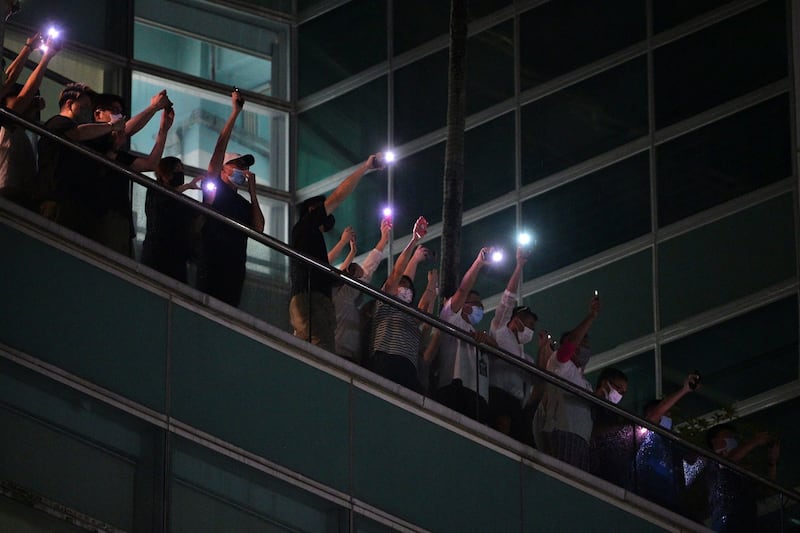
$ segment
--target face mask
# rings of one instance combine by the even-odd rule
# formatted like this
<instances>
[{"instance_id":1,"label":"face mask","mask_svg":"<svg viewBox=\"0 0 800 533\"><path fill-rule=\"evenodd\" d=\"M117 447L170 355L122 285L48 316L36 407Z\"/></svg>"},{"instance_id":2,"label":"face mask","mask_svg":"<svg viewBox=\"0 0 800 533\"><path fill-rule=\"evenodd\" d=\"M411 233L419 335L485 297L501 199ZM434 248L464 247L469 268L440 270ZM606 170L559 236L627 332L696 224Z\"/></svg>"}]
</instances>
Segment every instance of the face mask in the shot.
<instances>
[{"instance_id":1,"label":"face mask","mask_svg":"<svg viewBox=\"0 0 800 533\"><path fill-rule=\"evenodd\" d=\"M406 287L399 287L397 291L397 297L402 301L407 304L411 303L413 298L413 294L410 288Z\"/></svg>"},{"instance_id":2,"label":"face mask","mask_svg":"<svg viewBox=\"0 0 800 533\"><path fill-rule=\"evenodd\" d=\"M327 232L331 230L335 225L335 217L332 215L327 215L323 222L322 226L323 232Z\"/></svg>"},{"instance_id":3,"label":"face mask","mask_svg":"<svg viewBox=\"0 0 800 533\"><path fill-rule=\"evenodd\" d=\"M738 443L737 439L733 438L724 438L724 447L715 450L715 452L722 455L726 455L738 447Z\"/></svg>"},{"instance_id":4,"label":"face mask","mask_svg":"<svg viewBox=\"0 0 800 533\"><path fill-rule=\"evenodd\" d=\"M184 184L185 176L183 172L173 172L170 181L169 179L169 184L173 187L178 187Z\"/></svg>"},{"instance_id":5,"label":"face mask","mask_svg":"<svg viewBox=\"0 0 800 533\"><path fill-rule=\"evenodd\" d=\"M608 401L614 404L618 404L622 399L623 395L618 392L613 386L609 385L609 390L606 396Z\"/></svg>"},{"instance_id":6,"label":"face mask","mask_svg":"<svg viewBox=\"0 0 800 533\"><path fill-rule=\"evenodd\" d=\"M672 426L672 420L670 417L666 416L662 416L660 420L659 425L664 428L670 430Z\"/></svg>"},{"instance_id":7,"label":"face mask","mask_svg":"<svg viewBox=\"0 0 800 533\"><path fill-rule=\"evenodd\" d=\"M234 168L230 175L230 181L236 185L241 186L246 183L246 177L244 171L240 169Z\"/></svg>"},{"instance_id":8,"label":"face mask","mask_svg":"<svg viewBox=\"0 0 800 533\"><path fill-rule=\"evenodd\" d=\"M574 363L579 367L584 368L589 361L592 354L591 349L587 347L579 347L573 359Z\"/></svg>"},{"instance_id":9,"label":"face mask","mask_svg":"<svg viewBox=\"0 0 800 533\"><path fill-rule=\"evenodd\" d=\"M484 313L483 307L474 306L469 316L469 321L473 326L478 324L482 320Z\"/></svg>"},{"instance_id":10,"label":"face mask","mask_svg":"<svg viewBox=\"0 0 800 533\"><path fill-rule=\"evenodd\" d=\"M534 330L525 326L522 332L517 332L517 339L520 344L525 344L529 342L533 339L534 334Z\"/></svg>"},{"instance_id":11,"label":"face mask","mask_svg":"<svg viewBox=\"0 0 800 533\"><path fill-rule=\"evenodd\" d=\"M115 121L123 118L124 115L120 113L121 114L112 114L110 115L111 121Z\"/></svg>"}]
</instances>

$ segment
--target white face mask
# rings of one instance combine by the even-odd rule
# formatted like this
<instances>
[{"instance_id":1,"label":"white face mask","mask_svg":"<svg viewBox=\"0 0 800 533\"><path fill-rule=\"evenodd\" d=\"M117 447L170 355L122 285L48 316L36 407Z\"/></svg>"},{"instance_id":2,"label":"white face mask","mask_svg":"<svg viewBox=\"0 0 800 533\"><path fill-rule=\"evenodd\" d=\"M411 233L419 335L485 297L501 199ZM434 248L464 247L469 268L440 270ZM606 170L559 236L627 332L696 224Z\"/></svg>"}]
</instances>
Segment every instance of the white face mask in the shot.
<instances>
[{"instance_id":1,"label":"white face mask","mask_svg":"<svg viewBox=\"0 0 800 533\"><path fill-rule=\"evenodd\" d=\"M666 416L662 416L660 420L659 425L664 428L670 430L672 426L672 420L670 417Z\"/></svg>"},{"instance_id":2,"label":"white face mask","mask_svg":"<svg viewBox=\"0 0 800 533\"><path fill-rule=\"evenodd\" d=\"M410 288L406 287L399 287L397 291L397 298L407 304L411 303L413 298L413 294Z\"/></svg>"},{"instance_id":3,"label":"white face mask","mask_svg":"<svg viewBox=\"0 0 800 533\"><path fill-rule=\"evenodd\" d=\"M618 392L614 387L609 384L609 390L606 396L608 401L614 404L618 404L624 396Z\"/></svg>"},{"instance_id":4,"label":"white face mask","mask_svg":"<svg viewBox=\"0 0 800 533\"><path fill-rule=\"evenodd\" d=\"M469 316L469 322L474 326L478 324L482 320L484 313L483 308L477 306L473 306L471 312Z\"/></svg>"},{"instance_id":5,"label":"white face mask","mask_svg":"<svg viewBox=\"0 0 800 533\"><path fill-rule=\"evenodd\" d=\"M517 339L520 344L525 344L529 342L533 339L534 334L534 330L524 326L524 328L521 332L517 332Z\"/></svg>"},{"instance_id":6,"label":"white face mask","mask_svg":"<svg viewBox=\"0 0 800 533\"><path fill-rule=\"evenodd\" d=\"M738 447L738 441L734 438L730 437L724 439L724 447L715 449L715 453L722 455L726 455Z\"/></svg>"}]
</instances>

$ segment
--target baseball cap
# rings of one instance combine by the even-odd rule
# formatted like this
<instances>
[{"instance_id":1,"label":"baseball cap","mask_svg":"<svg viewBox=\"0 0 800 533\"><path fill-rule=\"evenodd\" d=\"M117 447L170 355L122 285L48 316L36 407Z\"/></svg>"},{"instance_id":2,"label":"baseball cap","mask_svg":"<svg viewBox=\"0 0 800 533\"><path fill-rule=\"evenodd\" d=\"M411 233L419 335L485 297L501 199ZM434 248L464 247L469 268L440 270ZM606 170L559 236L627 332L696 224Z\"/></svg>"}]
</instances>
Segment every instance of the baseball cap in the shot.
<instances>
[{"instance_id":1,"label":"baseball cap","mask_svg":"<svg viewBox=\"0 0 800 533\"><path fill-rule=\"evenodd\" d=\"M235 162L239 162L245 166L249 167L254 164L254 156L250 154L243 155L238 153L225 153L224 160L224 164L227 164Z\"/></svg>"}]
</instances>

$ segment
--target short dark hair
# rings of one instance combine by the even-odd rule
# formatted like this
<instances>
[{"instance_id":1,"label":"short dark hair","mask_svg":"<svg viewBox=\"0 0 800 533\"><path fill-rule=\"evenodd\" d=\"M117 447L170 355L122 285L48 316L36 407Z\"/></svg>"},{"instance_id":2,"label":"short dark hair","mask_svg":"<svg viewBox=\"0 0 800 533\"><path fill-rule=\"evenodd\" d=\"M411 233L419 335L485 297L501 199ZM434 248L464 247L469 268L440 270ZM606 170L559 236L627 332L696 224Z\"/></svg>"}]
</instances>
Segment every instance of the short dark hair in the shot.
<instances>
[{"instance_id":1,"label":"short dark hair","mask_svg":"<svg viewBox=\"0 0 800 533\"><path fill-rule=\"evenodd\" d=\"M597 379L596 386L600 387L599 386L601 382L605 380L609 381L616 379L621 379L627 383L628 379L627 375L622 371L616 368L612 367L607 367L602 370Z\"/></svg>"},{"instance_id":2,"label":"short dark hair","mask_svg":"<svg viewBox=\"0 0 800 533\"><path fill-rule=\"evenodd\" d=\"M161 159L158 164L156 170L156 174L161 177L165 177L170 178L176 167L183 162L179 158L172 156L168 156Z\"/></svg>"},{"instance_id":3,"label":"short dark hair","mask_svg":"<svg viewBox=\"0 0 800 533\"><path fill-rule=\"evenodd\" d=\"M723 423L716 425L709 429L706 434L706 443L708 447L713 449L713 445L712 442L718 435L724 431L729 431L735 434L737 431L736 427L729 423Z\"/></svg>"},{"instance_id":4,"label":"short dark hair","mask_svg":"<svg viewBox=\"0 0 800 533\"><path fill-rule=\"evenodd\" d=\"M61 108L70 100L78 100L82 95L87 95L92 99L96 93L86 84L77 82L66 84L59 95L59 108Z\"/></svg>"},{"instance_id":5,"label":"short dark hair","mask_svg":"<svg viewBox=\"0 0 800 533\"><path fill-rule=\"evenodd\" d=\"M314 208L324 204L326 197L325 195L319 195L307 199L302 202L298 205L298 217L302 218L309 212Z\"/></svg>"},{"instance_id":6,"label":"short dark hair","mask_svg":"<svg viewBox=\"0 0 800 533\"><path fill-rule=\"evenodd\" d=\"M94 94L92 99L94 108L102 110L111 110L115 103L119 104L124 113L125 110L125 103L121 96L111 93L102 93L100 94Z\"/></svg>"},{"instance_id":7,"label":"short dark hair","mask_svg":"<svg viewBox=\"0 0 800 533\"><path fill-rule=\"evenodd\" d=\"M534 320L538 322L538 315L531 310L529 306L518 306L513 309L511 316L511 320L519 315L525 315L530 316Z\"/></svg>"}]
</instances>

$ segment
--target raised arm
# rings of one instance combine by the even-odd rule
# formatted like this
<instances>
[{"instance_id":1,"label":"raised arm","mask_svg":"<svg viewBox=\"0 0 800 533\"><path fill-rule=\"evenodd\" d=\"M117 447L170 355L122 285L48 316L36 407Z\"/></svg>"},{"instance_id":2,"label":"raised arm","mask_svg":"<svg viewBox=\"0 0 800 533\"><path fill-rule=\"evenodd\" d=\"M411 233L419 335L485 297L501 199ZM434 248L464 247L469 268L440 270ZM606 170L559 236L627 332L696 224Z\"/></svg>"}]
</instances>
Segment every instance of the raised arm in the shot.
<instances>
[{"instance_id":1,"label":"raised arm","mask_svg":"<svg viewBox=\"0 0 800 533\"><path fill-rule=\"evenodd\" d=\"M125 126L125 132L128 137L132 136L142 129L152 118L158 111L172 106L172 102L168 98L166 88L151 98L150 104L146 108L136 115L127 120Z\"/></svg>"},{"instance_id":2,"label":"raised arm","mask_svg":"<svg viewBox=\"0 0 800 533\"><path fill-rule=\"evenodd\" d=\"M245 101L238 91L234 90L231 94L231 112L222 129L219 134L213 153L208 165L207 174L210 176L218 176L220 173L224 164L224 156L236 121L243 108Z\"/></svg>"},{"instance_id":3,"label":"raised arm","mask_svg":"<svg viewBox=\"0 0 800 533\"><path fill-rule=\"evenodd\" d=\"M40 39L40 33L37 32L32 36L28 38L20 51L15 58L5 70L6 80L1 92L0 97L5 95L16 82L23 70L30 54L33 50L36 44Z\"/></svg>"},{"instance_id":4,"label":"raised arm","mask_svg":"<svg viewBox=\"0 0 800 533\"><path fill-rule=\"evenodd\" d=\"M346 245L349 241L354 232L351 226L347 226L342 232L340 239L336 243L331 249L328 253L328 263L333 264L336 259L340 254Z\"/></svg>"},{"instance_id":5,"label":"raised arm","mask_svg":"<svg viewBox=\"0 0 800 533\"><path fill-rule=\"evenodd\" d=\"M331 214L341 203L357 186L364 174L372 170L377 168L376 163L379 159L380 154L373 154L342 182L337 187L325 200L325 209L327 214Z\"/></svg>"},{"instance_id":6,"label":"raised arm","mask_svg":"<svg viewBox=\"0 0 800 533\"><path fill-rule=\"evenodd\" d=\"M397 290L400 280L403 275L406 266L417 243L427 232L427 222L424 217L419 217L415 222L411 238L406 246L398 257L391 273L384 285L383 290L389 294L395 294Z\"/></svg>"},{"instance_id":7,"label":"raised arm","mask_svg":"<svg viewBox=\"0 0 800 533\"><path fill-rule=\"evenodd\" d=\"M488 257L491 252L491 248L485 246L479 252L476 258L464 276L458 288L454 294L450 299L450 308L455 313L459 313L469 293L473 288L482 267L488 263Z\"/></svg>"},{"instance_id":8,"label":"raised arm","mask_svg":"<svg viewBox=\"0 0 800 533\"><path fill-rule=\"evenodd\" d=\"M516 302L516 295L524 266L527 261L528 254L525 249L518 247L516 253L516 262L514 270L509 279L505 290L491 323L490 329L493 331L499 329L507 324L511 317L513 311L513 307Z\"/></svg>"},{"instance_id":9,"label":"raised arm","mask_svg":"<svg viewBox=\"0 0 800 533\"><path fill-rule=\"evenodd\" d=\"M357 251L356 236L354 232L349 240L349 250L348 254L345 259L340 266L339 269L345 272L352 262L356 255Z\"/></svg>"},{"instance_id":10,"label":"raised arm","mask_svg":"<svg viewBox=\"0 0 800 533\"><path fill-rule=\"evenodd\" d=\"M418 303L418 309L427 313L431 313L435 302L438 289L438 272L435 268L427 272L427 285L423 294Z\"/></svg>"},{"instance_id":11,"label":"raised arm","mask_svg":"<svg viewBox=\"0 0 800 533\"><path fill-rule=\"evenodd\" d=\"M416 276L416 272L419 264L428 258L431 254L430 250L421 245L417 247L409 261L404 271L404 275L413 280Z\"/></svg>"},{"instance_id":12,"label":"raised arm","mask_svg":"<svg viewBox=\"0 0 800 533\"><path fill-rule=\"evenodd\" d=\"M377 267L384 257L384 249L388 242L392 227L389 219L382 219L380 228L381 236L374 249L370 251L361 266L364 273L361 281L369 282Z\"/></svg>"},{"instance_id":13,"label":"raised arm","mask_svg":"<svg viewBox=\"0 0 800 533\"><path fill-rule=\"evenodd\" d=\"M650 422L656 424L660 421L662 417L666 415L679 400L692 391L691 384L700 376L692 373L687 376L681 388L663 398L655 407L651 409L646 418Z\"/></svg>"},{"instance_id":14,"label":"raised arm","mask_svg":"<svg viewBox=\"0 0 800 533\"><path fill-rule=\"evenodd\" d=\"M264 232L265 221L258 199L256 184L256 178L255 174L248 170L244 172L247 182L248 190L250 198L251 210L251 217L252 221L251 228L258 232Z\"/></svg>"},{"instance_id":15,"label":"raised arm","mask_svg":"<svg viewBox=\"0 0 800 533\"><path fill-rule=\"evenodd\" d=\"M570 360L574 354L578 346L582 341L592 324L599 314L600 308L600 299L595 295L590 302L590 310L586 317L571 331L567 335L560 347L557 353L558 362L566 362Z\"/></svg>"},{"instance_id":16,"label":"raised arm","mask_svg":"<svg viewBox=\"0 0 800 533\"><path fill-rule=\"evenodd\" d=\"M174 121L174 111L171 107L165 109L162 113L159 129L157 133L154 145L149 155L145 158L136 158L131 165L132 170L139 172L153 171L157 168L158 164L162 157L166 142L168 132Z\"/></svg>"},{"instance_id":17,"label":"raised arm","mask_svg":"<svg viewBox=\"0 0 800 533\"><path fill-rule=\"evenodd\" d=\"M94 122L81 124L71 130L64 133L65 137L72 141L77 142L94 139L103 135L114 132L119 132L124 130L125 124L124 119L122 118L107 123L99 122Z\"/></svg>"},{"instance_id":18,"label":"raised arm","mask_svg":"<svg viewBox=\"0 0 800 533\"><path fill-rule=\"evenodd\" d=\"M36 94L40 87L49 62L54 55L61 49L55 44L46 48L39 63L34 69L28 78L19 94L8 103L8 108L18 113L27 109L31 105Z\"/></svg>"}]
</instances>

